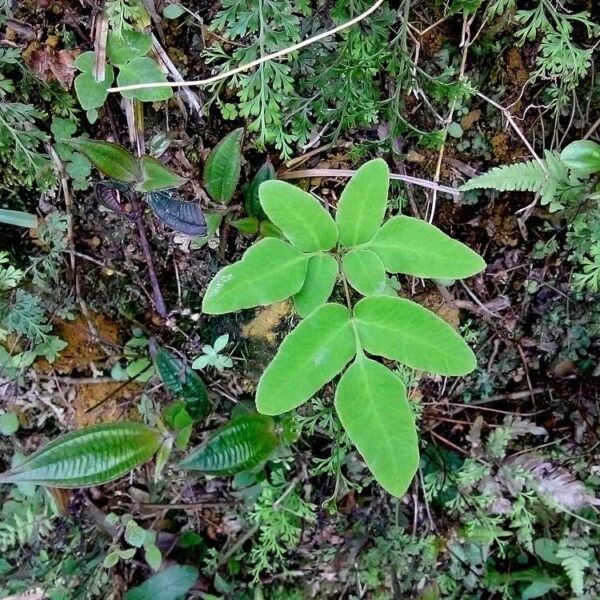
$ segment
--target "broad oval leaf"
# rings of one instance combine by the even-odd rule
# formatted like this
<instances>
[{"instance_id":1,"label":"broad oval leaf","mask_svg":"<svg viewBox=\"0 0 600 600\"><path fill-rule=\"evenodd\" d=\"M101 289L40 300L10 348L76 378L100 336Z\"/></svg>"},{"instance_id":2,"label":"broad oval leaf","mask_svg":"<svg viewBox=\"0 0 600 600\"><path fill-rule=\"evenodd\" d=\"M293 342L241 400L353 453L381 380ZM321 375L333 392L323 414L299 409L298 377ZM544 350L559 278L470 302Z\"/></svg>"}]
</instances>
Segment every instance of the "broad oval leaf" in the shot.
<instances>
[{"instance_id":1,"label":"broad oval leaf","mask_svg":"<svg viewBox=\"0 0 600 600\"><path fill-rule=\"evenodd\" d=\"M109 142L79 138L77 139L65 140L64 143L71 145L88 158L93 163L96 168L109 178L122 182L131 183L138 180L139 176L139 170L137 161L133 154L120 145Z\"/></svg>"},{"instance_id":2,"label":"broad oval leaf","mask_svg":"<svg viewBox=\"0 0 600 600\"><path fill-rule=\"evenodd\" d=\"M106 101L108 94L108 90L111 86L114 80L114 71L111 65L107 64L105 67L105 78L101 81L97 81L91 72L85 72L78 74L74 81L74 88L81 107L85 111L96 109L102 107Z\"/></svg>"},{"instance_id":3,"label":"broad oval leaf","mask_svg":"<svg viewBox=\"0 0 600 600\"><path fill-rule=\"evenodd\" d=\"M0 483L17 483L24 482L60 488L79 488L100 485L119 478L152 458L161 445L164 436L157 430L139 423L122 422L97 425L70 432L53 441L10 471L0 475Z\"/></svg>"},{"instance_id":4,"label":"broad oval leaf","mask_svg":"<svg viewBox=\"0 0 600 600\"><path fill-rule=\"evenodd\" d=\"M362 347L370 353L388 358L407 365L412 368L448 376L464 375L474 370L476 366L476 359L472 351L459 334L443 320L432 312L409 300L384 296L373 296L362 299L355 307L354 320Z\"/></svg>"},{"instance_id":5,"label":"broad oval leaf","mask_svg":"<svg viewBox=\"0 0 600 600\"><path fill-rule=\"evenodd\" d=\"M180 397L186 402L186 410L194 420L200 420L206 415L209 405L208 391L201 377L192 369L163 348L151 346L151 350L156 371L170 393L176 397Z\"/></svg>"},{"instance_id":6,"label":"broad oval leaf","mask_svg":"<svg viewBox=\"0 0 600 600\"><path fill-rule=\"evenodd\" d=\"M197 202L190 202L181 200L171 193L160 191L147 194L146 201L156 216L162 220L165 224L176 231L192 236L203 236L207 234L207 227L206 220L200 206Z\"/></svg>"},{"instance_id":7,"label":"broad oval leaf","mask_svg":"<svg viewBox=\"0 0 600 600\"><path fill-rule=\"evenodd\" d=\"M204 444L193 450L179 465L182 469L198 471L212 475L230 475L254 468L267 459L280 442L275 430L274 420L266 415L248 414L239 417L223 427Z\"/></svg>"},{"instance_id":8,"label":"broad oval leaf","mask_svg":"<svg viewBox=\"0 0 600 600\"><path fill-rule=\"evenodd\" d=\"M273 224L277 226L294 246L305 252L329 251L336 244L338 236L337 228L333 219L314 196L293 185L282 181L273 180L264 182L260 187L259 192L260 202L267 216Z\"/></svg>"},{"instance_id":9,"label":"broad oval leaf","mask_svg":"<svg viewBox=\"0 0 600 600\"><path fill-rule=\"evenodd\" d=\"M129 589L125 596L125 600L182 600L194 585L198 578L199 574L196 568L188 566L174 565L154 575L139 586Z\"/></svg>"},{"instance_id":10,"label":"broad oval leaf","mask_svg":"<svg viewBox=\"0 0 600 600\"><path fill-rule=\"evenodd\" d=\"M459 279L469 277L485 269L486 264L478 254L460 242L451 238L436 227L422 220L406 216L397 216L386 222L367 246L381 258L387 271L393 273L403 273L415 276L439 279Z\"/></svg>"},{"instance_id":11,"label":"broad oval leaf","mask_svg":"<svg viewBox=\"0 0 600 600\"><path fill-rule=\"evenodd\" d=\"M383 222L387 205L390 176L389 169L384 159L375 159L364 164L349 181L342 194L337 208L336 219L339 231L339 240L342 245L348 247L360 245L371 240Z\"/></svg>"},{"instance_id":12,"label":"broad oval leaf","mask_svg":"<svg viewBox=\"0 0 600 600\"><path fill-rule=\"evenodd\" d=\"M203 300L202 309L206 314L221 314L273 303L285 300L299 291L304 283L309 257L286 242L275 238L266 238L249 248L240 261L226 267L219 271L209 285Z\"/></svg>"},{"instance_id":13,"label":"broad oval leaf","mask_svg":"<svg viewBox=\"0 0 600 600\"><path fill-rule=\"evenodd\" d=\"M317 308L290 333L284 339L276 355L268 366L260 379L256 394L256 407L263 414L276 415L292 410L312 397L315 393L340 372L356 353L356 340L348 309L340 304L326 304Z\"/></svg>"},{"instance_id":14,"label":"broad oval leaf","mask_svg":"<svg viewBox=\"0 0 600 600\"><path fill-rule=\"evenodd\" d=\"M188 181L186 178L182 177L164 165L154 157L147 155L141 157L139 163L140 167L141 181L136 185L135 190L142 192L151 192L180 187Z\"/></svg>"},{"instance_id":15,"label":"broad oval leaf","mask_svg":"<svg viewBox=\"0 0 600 600\"><path fill-rule=\"evenodd\" d=\"M109 31L107 41L107 56L111 63L115 65L123 65L138 57L144 56L149 52L152 47L152 36L143 32L132 30L122 30L119 34Z\"/></svg>"},{"instance_id":16,"label":"broad oval leaf","mask_svg":"<svg viewBox=\"0 0 600 600\"><path fill-rule=\"evenodd\" d=\"M600 171L600 144L590 140L579 140L571 143L564 148L560 154L562 162L570 169L581 175L589 175Z\"/></svg>"},{"instance_id":17,"label":"broad oval leaf","mask_svg":"<svg viewBox=\"0 0 600 600\"><path fill-rule=\"evenodd\" d=\"M380 258L374 253L368 249L364 248L354 248L343 256L343 266L344 272L351 286L362 295L382 295L386 293L387 279L384 266Z\"/></svg>"},{"instance_id":18,"label":"broad oval leaf","mask_svg":"<svg viewBox=\"0 0 600 600\"><path fill-rule=\"evenodd\" d=\"M303 318L307 317L311 313L318 307L326 303L332 293L339 272L337 260L332 256L328 254L322 254L311 257L308 263L306 278L303 286L299 292L294 296L294 306L298 314Z\"/></svg>"},{"instance_id":19,"label":"broad oval leaf","mask_svg":"<svg viewBox=\"0 0 600 600\"><path fill-rule=\"evenodd\" d=\"M155 61L148 57L143 56L135 58L129 62L120 66L120 70L117 80L118 86L121 87L132 85L152 83L165 83L167 80L163 72ZM153 87L144 89L130 90L121 92L124 97L130 99L137 99L143 102L152 102L168 100L173 94L172 88L168 87Z\"/></svg>"},{"instance_id":20,"label":"broad oval leaf","mask_svg":"<svg viewBox=\"0 0 600 600\"><path fill-rule=\"evenodd\" d=\"M271 162L267 160L256 173L252 181L247 187L244 192L245 208L248 214L260 220L265 220L267 216L260 203L259 192L260 185L266 181L272 180L276 179L276 172Z\"/></svg>"},{"instance_id":21,"label":"broad oval leaf","mask_svg":"<svg viewBox=\"0 0 600 600\"><path fill-rule=\"evenodd\" d=\"M242 157L241 149L244 133L243 127L231 132L220 141L211 152L206 162L204 170L204 183L207 191L212 199L223 204L229 204L236 190L240 177Z\"/></svg>"},{"instance_id":22,"label":"broad oval leaf","mask_svg":"<svg viewBox=\"0 0 600 600\"><path fill-rule=\"evenodd\" d=\"M415 474L419 464L418 436L413 415L407 400L405 387L398 377L383 365L360 355L342 376L338 384L335 396L335 406L341 422L349 437L382 487L392 495L400 497L405 494Z\"/></svg>"}]
</instances>

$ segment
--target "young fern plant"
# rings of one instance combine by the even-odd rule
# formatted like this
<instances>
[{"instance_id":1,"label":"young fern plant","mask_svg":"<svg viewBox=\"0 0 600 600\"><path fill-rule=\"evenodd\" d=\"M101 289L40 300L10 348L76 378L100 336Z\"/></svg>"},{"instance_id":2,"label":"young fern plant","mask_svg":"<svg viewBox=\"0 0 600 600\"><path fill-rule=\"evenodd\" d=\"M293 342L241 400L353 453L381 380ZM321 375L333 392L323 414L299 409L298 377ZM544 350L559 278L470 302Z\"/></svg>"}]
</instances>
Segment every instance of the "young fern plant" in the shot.
<instances>
[{"instance_id":1,"label":"young fern plant","mask_svg":"<svg viewBox=\"0 0 600 600\"><path fill-rule=\"evenodd\" d=\"M240 261L223 268L212 280L203 299L203 311L209 314L221 314L292 299L299 315L304 319L287 337L259 380L256 398L258 412L273 416L293 410L308 400L321 388L340 374L334 403L341 423L379 483L390 493L399 497L405 493L419 464L418 435L402 381L376 358L383 358L436 374L454 376L467 374L477 366L474 354L457 332L437 315L409 300L399 297L389 284L386 272L448 280L468 277L482 271L486 265L479 255L426 222L402 215L385 221L390 175L386 163L378 158L363 165L344 189L334 221L316 197L284 182L272 180L262 184L259 190L261 209L288 240L265 238L248 249ZM328 301L336 284L341 281L345 291L346 305ZM364 297L354 304L348 286Z\"/></svg>"}]
</instances>

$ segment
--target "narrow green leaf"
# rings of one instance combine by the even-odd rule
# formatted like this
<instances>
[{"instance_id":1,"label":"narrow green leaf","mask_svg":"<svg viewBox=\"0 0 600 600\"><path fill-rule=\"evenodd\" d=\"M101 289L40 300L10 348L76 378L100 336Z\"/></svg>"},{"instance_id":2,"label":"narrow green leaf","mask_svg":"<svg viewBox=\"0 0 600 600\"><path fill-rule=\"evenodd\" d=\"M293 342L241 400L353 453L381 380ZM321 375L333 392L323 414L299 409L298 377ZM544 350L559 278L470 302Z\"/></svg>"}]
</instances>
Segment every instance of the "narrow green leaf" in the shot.
<instances>
[{"instance_id":1,"label":"narrow green leaf","mask_svg":"<svg viewBox=\"0 0 600 600\"><path fill-rule=\"evenodd\" d=\"M453 328L432 312L409 300L382 296L366 297L358 302L354 309L355 324L363 348L370 353L388 358L407 365L412 368L449 376L463 375L473 371L476 366L475 356L467 344Z\"/></svg>"},{"instance_id":2,"label":"narrow green leaf","mask_svg":"<svg viewBox=\"0 0 600 600\"><path fill-rule=\"evenodd\" d=\"M26 212L4 209L0 209L0 223L33 229L37 228L38 224L37 216Z\"/></svg>"},{"instance_id":3,"label":"narrow green leaf","mask_svg":"<svg viewBox=\"0 0 600 600\"><path fill-rule=\"evenodd\" d=\"M360 453L378 482L392 495L400 497L405 494L419 465L418 438L413 415L407 400L405 387L398 377L384 366L361 355L355 361L342 376L338 384L335 397L335 406L341 422L349 437Z\"/></svg>"},{"instance_id":4,"label":"narrow green leaf","mask_svg":"<svg viewBox=\"0 0 600 600\"><path fill-rule=\"evenodd\" d=\"M267 216L260 203L259 192L259 188L263 182L276 179L276 172L271 162L267 160L256 173L251 183L247 187L244 192L245 208L248 214L255 217L259 220L265 220Z\"/></svg>"},{"instance_id":5,"label":"narrow green leaf","mask_svg":"<svg viewBox=\"0 0 600 600\"><path fill-rule=\"evenodd\" d=\"M318 307L326 303L330 296L335 285L338 274L338 264L336 259L327 253L310 257L305 281L303 286L299 292L294 296L294 306L298 314L303 318L307 317L311 313Z\"/></svg>"},{"instance_id":6,"label":"narrow green leaf","mask_svg":"<svg viewBox=\"0 0 600 600\"><path fill-rule=\"evenodd\" d=\"M337 228L332 218L315 197L299 188L283 181L271 180L263 183L259 190L260 203L270 221L279 228L290 242L302 251L311 252L330 250L336 244L338 235Z\"/></svg>"},{"instance_id":7,"label":"narrow green leaf","mask_svg":"<svg viewBox=\"0 0 600 600\"><path fill-rule=\"evenodd\" d=\"M187 411L194 420L201 420L206 414L209 407L209 398L207 389L201 377L190 367L183 363L162 347L156 349L152 346L153 359L156 371L171 394L176 397L180 397L185 401Z\"/></svg>"},{"instance_id":8,"label":"narrow green leaf","mask_svg":"<svg viewBox=\"0 0 600 600\"><path fill-rule=\"evenodd\" d=\"M349 181L342 194L337 209L336 220L339 230L339 241L344 246L351 247L368 242L374 235L381 225L386 211L390 178L389 169L384 159L376 159L365 163Z\"/></svg>"},{"instance_id":9,"label":"narrow green leaf","mask_svg":"<svg viewBox=\"0 0 600 600\"><path fill-rule=\"evenodd\" d=\"M115 480L151 459L162 443L163 437L159 431L139 423L122 422L92 426L68 433L53 441L10 471L0 475L0 483L14 483L27 482L51 487L70 488L78 488L99 485Z\"/></svg>"},{"instance_id":10,"label":"narrow green leaf","mask_svg":"<svg viewBox=\"0 0 600 600\"><path fill-rule=\"evenodd\" d=\"M204 182L207 191L212 199L223 204L229 204L236 190L240 177L242 157L241 149L244 133L243 127L231 132L220 141L211 152L206 162L204 170Z\"/></svg>"},{"instance_id":11,"label":"narrow green leaf","mask_svg":"<svg viewBox=\"0 0 600 600\"><path fill-rule=\"evenodd\" d=\"M309 257L305 255L286 242L275 238L266 238L248 249L241 260L220 270L209 285L203 300L202 310L208 314L222 314L262 305L266 305L285 300L299 291L304 283Z\"/></svg>"},{"instance_id":12,"label":"narrow green leaf","mask_svg":"<svg viewBox=\"0 0 600 600\"><path fill-rule=\"evenodd\" d=\"M168 568L154 575L139 586L129 589L125 596L125 600L182 600L194 585L198 578L198 573L197 569L193 567L176 565Z\"/></svg>"},{"instance_id":13,"label":"narrow green leaf","mask_svg":"<svg viewBox=\"0 0 600 600\"><path fill-rule=\"evenodd\" d=\"M141 157L139 162L141 175L141 180L135 187L136 190L142 192L151 192L180 187L189 180L180 176L151 156L146 155Z\"/></svg>"},{"instance_id":14,"label":"narrow green leaf","mask_svg":"<svg viewBox=\"0 0 600 600\"><path fill-rule=\"evenodd\" d=\"M205 217L199 204L193 201L182 201L176 195L171 192L163 191L151 192L146 196L146 200L155 215L160 219L169 227L177 231L190 236L201 236L207 234L207 226Z\"/></svg>"},{"instance_id":15,"label":"narrow green leaf","mask_svg":"<svg viewBox=\"0 0 600 600\"><path fill-rule=\"evenodd\" d=\"M348 310L344 306L337 304L326 304L317 308L284 339L276 355L263 374L259 382L256 395L256 407L262 414L276 415L292 410L306 401L335 376L339 374L356 353L356 341Z\"/></svg>"},{"instance_id":16,"label":"narrow green leaf","mask_svg":"<svg viewBox=\"0 0 600 600\"><path fill-rule=\"evenodd\" d=\"M123 65L138 57L145 56L149 52L152 47L152 39L151 35L139 31L131 30L122 30L119 34L109 31L107 42L107 56L111 63L115 65Z\"/></svg>"},{"instance_id":17,"label":"narrow green leaf","mask_svg":"<svg viewBox=\"0 0 600 600\"><path fill-rule=\"evenodd\" d=\"M121 146L110 142L93 140L81 138L64 141L68 144L71 145L88 158L96 167L100 171L109 178L122 182L129 183L137 181L140 174L137 161L134 155Z\"/></svg>"},{"instance_id":18,"label":"narrow green leaf","mask_svg":"<svg viewBox=\"0 0 600 600\"><path fill-rule=\"evenodd\" d=\"M212 475L229 475L255 468L268 458L279 443L279 439L275 431L275 425L273 419L265 415L253 414L247 414L239 417L226 425L210 438L207 443L193 450L179 465L182 469L198 471Z\"/></svg>"},{"instance_id":19,"label":"narrow green leaf","mask_svg":"<svg viewBox=\"0 0 600 600\"><path fill-rule=\"evenodd\" d=\"M600 171L600 144L590 140L579 140L571 143L563 149L560 155L563 162L566 166L580 175L589 175Z\"/></svg>"},{"instance_id":20,"label":"narrow green leaf","mask_svg":"<svg viewBox=\"0 0 600 600\"><path fill-rule=\"evenodd\" d=\"M368 249L364 248L354 248L343 256L343 266L344 272L351 286L362 295L382 295L386 293L387 278L384 266L380 258L374 253Z\"/></svg>"},{"instance_id":21,"label":"narrow green leaf","mask_svg":"<svg viewBox=\"0 0 600 600\"><path fill-rule=\"evenodd\" d=\"M459 279L472 276L485 268L485 262L478 254L460 242L453 239L434 226L424 221L406 216L398 216L391 219L384 224L367 247L378 255L384 263L386 270L392 273L403 273L415 276L439 279Z\"/></svg>"},{"instance_id":22,"label":"narrow green leaf","mask_svg":"<svg viewBox=\"0 0 600 600\"><path fill-rule=\"evenodd\" d=\"M152 83L165 83L167 80L163 72L155 61L148 57L143 56L135 58L126 64L120 66L120 70L117 80L118 86L121 87L132 85ZM168 100L173 94L172 88L168 87L154 87L143 89L124 91L121 93L125 98L132 99L137 99L143 102L152 102Z\"/></svg>"}]
</instances>

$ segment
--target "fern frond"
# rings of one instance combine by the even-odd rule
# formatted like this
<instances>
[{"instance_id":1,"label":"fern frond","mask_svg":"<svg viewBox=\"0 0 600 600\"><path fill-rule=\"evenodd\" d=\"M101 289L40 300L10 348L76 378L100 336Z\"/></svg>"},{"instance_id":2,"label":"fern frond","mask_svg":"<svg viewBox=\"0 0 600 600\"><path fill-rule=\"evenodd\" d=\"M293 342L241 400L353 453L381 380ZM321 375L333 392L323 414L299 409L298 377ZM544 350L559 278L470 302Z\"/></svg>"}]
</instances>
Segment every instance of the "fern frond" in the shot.
<instances>
[{"instance_id":1,"label":"fern frond","mask_svg":"<svg viewBox=\"0 0 600 600\"><path fill-rule=\"evenodd\" d=\"M460 191L465 191L482 188L487 189L494 189L501 192L508 191L517 191L540 192L547 179L547 174L537 160L532 160L527 162L495 167L488 172L472 179L468 181L459 188Z\"/></svg>"}]
</instances>

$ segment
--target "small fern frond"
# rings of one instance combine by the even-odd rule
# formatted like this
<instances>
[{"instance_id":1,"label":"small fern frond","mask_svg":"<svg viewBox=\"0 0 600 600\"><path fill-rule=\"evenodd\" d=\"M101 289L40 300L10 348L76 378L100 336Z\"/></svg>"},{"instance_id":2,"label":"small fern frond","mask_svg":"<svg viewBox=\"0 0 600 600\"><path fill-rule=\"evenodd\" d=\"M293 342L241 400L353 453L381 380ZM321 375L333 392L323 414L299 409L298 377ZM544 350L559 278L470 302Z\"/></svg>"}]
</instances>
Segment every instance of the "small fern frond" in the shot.
<instances>
[{"instance_id":1,"label":"small fern frond","mask_svg":"<svg viewBox=\"0 0 600 600\"><path fill-rule=\"evenodd\" d=\"M523 163L519 163L495 167L488 172L472 179L468 181L459 188L460 191L465 191L482 188L489 189L494 189L501 192L508 191L519 191L540 192L547 179L547 174L537 160L532 160Z\"/></svg>"}]
</instances>

